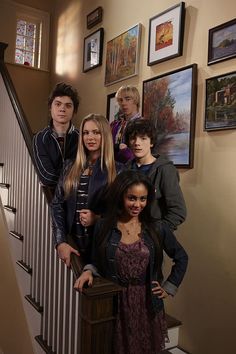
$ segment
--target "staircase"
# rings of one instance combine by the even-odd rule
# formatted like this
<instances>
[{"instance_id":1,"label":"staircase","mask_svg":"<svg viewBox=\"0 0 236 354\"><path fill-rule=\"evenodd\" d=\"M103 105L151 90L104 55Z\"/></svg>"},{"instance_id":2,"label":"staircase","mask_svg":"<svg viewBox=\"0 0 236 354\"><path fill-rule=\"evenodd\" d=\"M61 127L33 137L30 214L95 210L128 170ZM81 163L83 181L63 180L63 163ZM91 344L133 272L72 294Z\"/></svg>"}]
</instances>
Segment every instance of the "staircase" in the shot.
<instances>
[{"instance_id":1,"label":"staircase","mask_svg":"<svg viewBox=\"0 0 236 354\"><path fill-rule=\"evenodd\" d=\"M74 275L78 275L78 266L73 265L73 272L66 267L58 258L53 245L49 209L46 196L40 184L34 167L31 144L32 136L10 78L3 61L3 54L1 50L6 48L0 42L0 125L0 194L8 227L12 257L25 311L31 334L35 354L51 353L64 354L111 354L111 341L114 318L114 303L119 290L117 286L105 280L98 280L93 289L86 289L82 296L73 289ZM170 342L166 344L167 349L162 352L176 354L187 353L178 347L178 339L180 322L169 316L167 316ZM99 335L105 331L111 333L104 348L104 336Z\"/></svg>"}]
</instances>

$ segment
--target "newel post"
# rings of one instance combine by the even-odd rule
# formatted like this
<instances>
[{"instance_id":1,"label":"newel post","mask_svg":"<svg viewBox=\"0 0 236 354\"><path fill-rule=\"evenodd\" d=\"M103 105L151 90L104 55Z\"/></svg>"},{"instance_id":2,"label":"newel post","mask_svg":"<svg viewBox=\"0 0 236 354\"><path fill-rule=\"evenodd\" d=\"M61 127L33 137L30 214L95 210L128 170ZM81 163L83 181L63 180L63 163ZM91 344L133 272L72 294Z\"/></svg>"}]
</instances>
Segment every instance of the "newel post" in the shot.
<instances>
[{"instance_id":1,"label":"newel post","mask_svg":"<svg viewBox=\"0 0 236 354\"><path fill-rule=\"evenodd\" d=\"M80 299L80 314L79 312L81 327L81 353L86 354L112 354L112 347L114 324L115 318L116 320L118 294L121 290L121 287L103 278L95 278L93 287L91 288L84 289Z\"/></svg>"}]
</instances>

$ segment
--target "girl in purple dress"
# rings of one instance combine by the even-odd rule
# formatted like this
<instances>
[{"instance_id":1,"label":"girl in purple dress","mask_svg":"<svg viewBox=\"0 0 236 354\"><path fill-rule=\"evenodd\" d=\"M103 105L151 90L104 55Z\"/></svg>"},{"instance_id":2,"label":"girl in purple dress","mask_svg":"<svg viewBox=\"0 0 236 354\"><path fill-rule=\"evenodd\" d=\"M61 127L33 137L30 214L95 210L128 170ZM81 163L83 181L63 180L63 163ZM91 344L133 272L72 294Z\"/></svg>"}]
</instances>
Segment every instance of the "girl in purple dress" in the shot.
<instances>
[{"instance_id":1,"label":"girl in purple dress","mask_svg":"<svg viewBox=\"0 0 236 354\"><path fill-rule=\"evenodd\" d=\"M170 295L175 295L187 269L188 256L166 224L159 223L151 217L150 206L154 196L153 186L146 175L136 171L124 171L119 174L111 186L109 196L110 200L107 217L99 221L95 227L94 244L94 254L92 264L86 265L82 274L75 282L75 287L81 291L86 282L92 287L93 276L103 275L124 287L119 296L119 302L114 339L114 354L156 354L163 350L168 339L163 300ZM168 277L164 280L162 272L163 250L172 259L174 264Z\"/></svg>"}]
</instances>

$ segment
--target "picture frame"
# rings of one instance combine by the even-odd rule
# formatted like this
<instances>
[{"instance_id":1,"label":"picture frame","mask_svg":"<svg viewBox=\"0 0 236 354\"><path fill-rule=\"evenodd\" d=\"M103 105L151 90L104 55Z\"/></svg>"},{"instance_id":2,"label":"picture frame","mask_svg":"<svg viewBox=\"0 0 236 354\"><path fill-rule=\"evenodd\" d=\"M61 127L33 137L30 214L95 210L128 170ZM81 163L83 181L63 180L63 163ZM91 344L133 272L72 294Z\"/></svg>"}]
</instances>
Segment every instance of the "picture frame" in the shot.
<instances>
[{"instance_id":1,"label":"picture frame","mask_svg":"<svg viewBox=\"0 0 236 354\"><path fill-rule=\"evenodd\" d=\"M209 30L208 41L208 65L210 65L226 60L236 57L236 18L232 20L217 26Z\"/></svg>"},{"instance_id":2,"label":"picture frame","mask_svg":"<svg viewBox=\"0 0 236 354\"><path fill-rule=\"evenodd\" d=\"M107 104L106 117L110 123L118 116L119 112L119 105L115 96L116 94L116 92L112 93L107 95Z\"/></svg>"},{"instance_id":3,"label":"picture frame","mask_svg":"<svg viewBox=\"0 0 236 354\"><path fill-rule=\"evenodd\" d=\"M83 72L86 72L99 66L102 65L103 44L104 34L104 30L105 29L101 28L84 38L84 42L83 63Z\"/></svg>"},{"instance_id":4,"label":"picture frame","mask_svg":"<svg viewBox=\"0 0 236 354\"><path fill-rule=\"evenodd\" d=\"M93 27L97 24L101 22L102 22L103 14L103 10L101 6L98 7L87 15L87 29L91 29Z\"/></svg>"},{"instance_id":5,"label":"picture frame","mask_svg":"<svg viewBox=\"0 0 236 354\"><path fill-rule=\"evenodd\" d=\"M181 2L176 5L149 19L149 29L148 52L148 59L147 64L150 66L182 55L183 49L184 32L185 16L185 2Z\"/></svg>"},{"instance_id":6,"label":"picture frame","mask_svg":"<svg viewBox=\"0 0 236 354\"><path fill-rule=\"evenodd\" d=\"M192 168L194 155L194 138L196 114L197 82L197 64L192 64L147 80L143 81L143 106L142 113L143 117L151 120L156 130L156 144L153 153L158 153L165 156L174 163L177 168Z\"/></svg>"},{"instance_id":7,"label":"picture frame","mask_svg":"<svg viewBox=\"0 0 236 354\"><path fill-rule=\"evenodd\" d=\"M139 23L129 29L111 40L107 42L106 55L105 82L105 86L107 86L128 78L132 77L138 74L138 67L140 47L141 37L141 24Z\"/></svg>"},{"instance_id":8,"label":"picture frame","mask_svg":"<svg viewBox=\"0 0 236 354\"><path fill-rule=\"evenodd\" d=\"M212 131L230 129L236 129L236 71L228 73L206 79L206 91L205 108L205 112L204 131Z\"/></svg>"}]
</instances>

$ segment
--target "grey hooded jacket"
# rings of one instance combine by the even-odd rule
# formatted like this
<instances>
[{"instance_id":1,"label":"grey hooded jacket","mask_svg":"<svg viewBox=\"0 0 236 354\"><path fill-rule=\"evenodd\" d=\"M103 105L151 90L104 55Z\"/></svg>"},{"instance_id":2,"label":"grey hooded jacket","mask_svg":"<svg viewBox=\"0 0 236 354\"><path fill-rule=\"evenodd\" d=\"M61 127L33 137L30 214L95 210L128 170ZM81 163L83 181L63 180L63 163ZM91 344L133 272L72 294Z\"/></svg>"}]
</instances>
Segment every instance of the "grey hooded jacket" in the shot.
<instances>
[{"instance_id":1,"label":"grey hooded jacket","mask_svg":"<svg viewBox=\"0 0 236 354\"><path fill-rule=\"evenodd\" d=\"M152 216L164 223L168 224L168 225L171 230L175 230L182 223L183 223L186 217L186 207L183 195L179 183L179 175L177 170L172 161L170 161L164 157L160 155L156 155L156 160L145 173L148 175L155 188L155 199L152 205ZM145 166L138 167L134 159L126 164L126 168L130 169L139 170L143 170Z\"/></svg>"}]
</instances>

